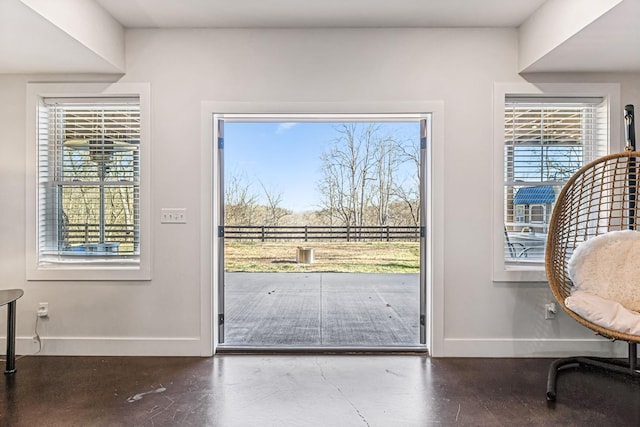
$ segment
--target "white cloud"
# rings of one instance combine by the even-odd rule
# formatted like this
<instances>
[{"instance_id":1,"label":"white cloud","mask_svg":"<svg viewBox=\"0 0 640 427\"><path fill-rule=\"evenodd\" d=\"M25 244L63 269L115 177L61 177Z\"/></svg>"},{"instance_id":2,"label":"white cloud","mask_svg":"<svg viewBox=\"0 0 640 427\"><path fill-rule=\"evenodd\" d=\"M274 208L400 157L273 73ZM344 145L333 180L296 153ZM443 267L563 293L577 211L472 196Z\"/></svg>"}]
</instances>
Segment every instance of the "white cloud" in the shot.
<instances>
[{"instance_id":1,"label":"white cloud","mask_svg":"<svg viewBox=\"0 0 640 427\"><path fill-rule=\"evenodd\" d=\"M279 123L277 128L276 133L280 134L292 128L298 124L299 123L289 122L282 122L284 123Z\"/></svg>"}]
</instances>

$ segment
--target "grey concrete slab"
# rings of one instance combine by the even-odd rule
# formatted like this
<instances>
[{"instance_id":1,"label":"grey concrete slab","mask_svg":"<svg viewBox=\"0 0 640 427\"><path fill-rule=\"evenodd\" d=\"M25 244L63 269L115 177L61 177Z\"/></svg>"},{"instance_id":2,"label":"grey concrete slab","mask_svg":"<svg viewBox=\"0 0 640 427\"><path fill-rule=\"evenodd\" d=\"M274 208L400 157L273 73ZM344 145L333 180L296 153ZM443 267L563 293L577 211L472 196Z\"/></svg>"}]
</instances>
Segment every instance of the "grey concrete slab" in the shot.
<instances>
[{"instance_id":1,"label":"grey concrete slab","mask_svg":"<svg viewBox=\"0 0 640 427\"><path fill-rule=\"evenodd\" d=\"M320 345L320 278L316 276L291 273L292 275L243 273L226 273L225 278L226 287L225 298L225 344L258 346L263 345Z\"/></svg>"},{"instance_id":2,"label":"grey concrete slab","mask_svg":"<svg viewBox=\"0 0 640 427\"><path fill-rule=\"evenodd\" d=\"M374 347L419 345L419 275L415 274L300 273L225 273L225 344L233 346L370 346Z\"/></svg>"}]
</instances>

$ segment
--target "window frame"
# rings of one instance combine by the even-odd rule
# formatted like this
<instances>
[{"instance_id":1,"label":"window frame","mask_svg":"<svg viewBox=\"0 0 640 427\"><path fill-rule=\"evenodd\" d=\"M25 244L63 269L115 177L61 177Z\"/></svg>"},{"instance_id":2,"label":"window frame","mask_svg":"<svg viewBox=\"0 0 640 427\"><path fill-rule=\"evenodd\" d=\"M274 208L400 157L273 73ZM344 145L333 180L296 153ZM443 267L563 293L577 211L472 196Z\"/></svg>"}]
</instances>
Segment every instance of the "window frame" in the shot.
<instances>
[{"instance_id":1,"label":"window frame","mask_svg":"<svg viewBox=\"0 0 640 427\"><path fill-rule=\"evenodd\" d=\"M34 83L27 85L26 174L26 277L28 281L78 280L87 281L112 281L151 280L151 256L150 167L150 85L146 83L72 83L64 84ZM38 135L38 115L43 98L71 98L93 100L124 97L136 97L140 100L139 189L139 247L140 253L138 262L124 262L116 257L112 260L102 256L98 262L87 262L82 259L61 263L40 263L39 258L38 226L39 216L38 193L39 158Z\"/></svg>"},{"instance_id":2,"label":"window frame","mask_svg":"<svg viewBox=\"0 0 640 427\"><path fill-rule=\"evenodd\" d=\"M620 133L622 123L620 101L620 89L619 84L593 84L571 83L564 84L552 83L535 84L523 83L496 83L494 87L493 110L493 138L494 142L493 163L493 230L492 234L493 274L493 282L543 282L547 281L544 265L507 266L504 257L504 196L504 131L505 101L507 96L577 97L602 97L607 107L607 122L608 132L607 153L617 152L623 149Z\"/></svg>"}]
</instances>

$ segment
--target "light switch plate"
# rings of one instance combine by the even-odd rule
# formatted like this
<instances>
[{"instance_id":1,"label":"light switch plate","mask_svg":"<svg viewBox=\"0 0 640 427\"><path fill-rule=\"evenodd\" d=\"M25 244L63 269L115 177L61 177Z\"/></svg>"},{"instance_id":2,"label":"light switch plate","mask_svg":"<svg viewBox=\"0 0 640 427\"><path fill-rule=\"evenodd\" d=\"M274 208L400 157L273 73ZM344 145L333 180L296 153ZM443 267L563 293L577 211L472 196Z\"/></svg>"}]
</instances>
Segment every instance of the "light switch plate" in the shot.
<instances>
[{"instance_id":1,"label":"light switch plate","mask_svg":"<svg viewBox=\"0 0 640 427\"><path fill-rule=\"evenodd\" d=\"M187 223L187 212L186 208L161 208L161 223L183 224Z\"/></svg>"}]
</instances>

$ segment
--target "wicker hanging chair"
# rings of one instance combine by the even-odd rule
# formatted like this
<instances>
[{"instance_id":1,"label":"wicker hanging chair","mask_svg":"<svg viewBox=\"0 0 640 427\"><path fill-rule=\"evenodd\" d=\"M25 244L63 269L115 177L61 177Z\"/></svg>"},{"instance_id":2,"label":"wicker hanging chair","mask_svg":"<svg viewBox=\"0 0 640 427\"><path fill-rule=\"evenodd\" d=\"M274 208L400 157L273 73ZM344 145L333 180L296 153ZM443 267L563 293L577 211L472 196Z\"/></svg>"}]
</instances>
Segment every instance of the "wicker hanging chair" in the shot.
<instances>
[{"instance_id":1,"label":"wicker hanging chair","mask_svg":"<svg viewBox=\"0 0 640 427\"><path fill-rule=\"evenodd\" d=\"M569 277L567 265L574 251L579 244L597 236L614 231L635 230L636 224L640 224L640 207L636 209L636 198L638 194L638 182L640 167L640 151L635 151L635 136L633 132L633 106L626 106L625 111L625 118L627 122L627 151L605 156L590 163L574 174L563 188L557 199L550 223L546 251L546 272L550 288L559 305L575 320L598 334L611 340L619 340L628 342L629 349L628 360L599 358L582 356L565 358L554 361L549 368L547 390L547 399L553 402L556 398L556 380L558 372L564 368L579 365L596 367L631 375L639 375L637 368L637 349L636 344L640 342L640 336L605 328L584 318L568 308L565 303L565 299L570 296L574 285Z\"/></svg>"}]
</instances>

